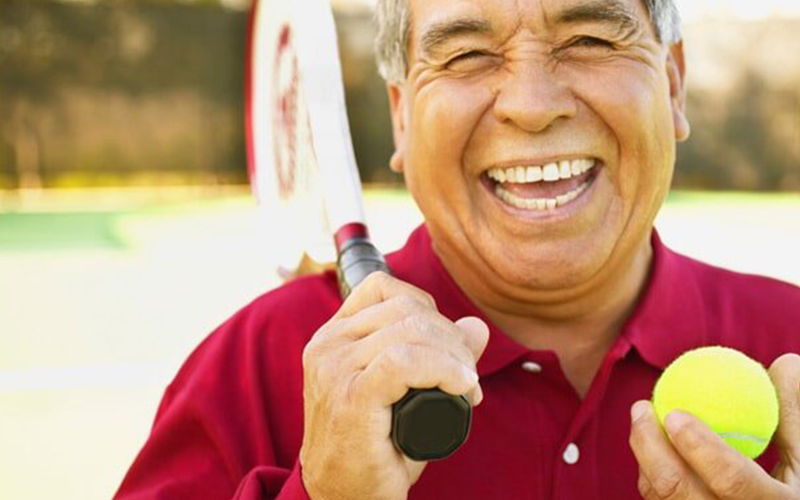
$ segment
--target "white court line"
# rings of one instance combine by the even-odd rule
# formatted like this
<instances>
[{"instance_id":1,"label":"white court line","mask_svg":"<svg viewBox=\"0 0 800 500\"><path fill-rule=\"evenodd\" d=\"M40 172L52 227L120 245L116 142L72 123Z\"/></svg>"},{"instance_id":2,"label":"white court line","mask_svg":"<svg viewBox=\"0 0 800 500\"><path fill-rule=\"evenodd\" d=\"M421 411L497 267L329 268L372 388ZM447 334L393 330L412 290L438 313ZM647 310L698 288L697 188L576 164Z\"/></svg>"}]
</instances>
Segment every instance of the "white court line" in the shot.
<instances>
[{"instance_id":1,"label":"white court line","mask_svg":"<svg viewBox=\"0 0 800 500\"><path fill-rule=\"evenodd\" d=\"M103 389L127 387L139 387L156 385L165 386L174 377L176 367L171 363L157 362L141 363L98 364L59 368L40 368L16 371L0 371L0 395L37 391L58 391L80 389Z\"/></svg>"}]
</instances>

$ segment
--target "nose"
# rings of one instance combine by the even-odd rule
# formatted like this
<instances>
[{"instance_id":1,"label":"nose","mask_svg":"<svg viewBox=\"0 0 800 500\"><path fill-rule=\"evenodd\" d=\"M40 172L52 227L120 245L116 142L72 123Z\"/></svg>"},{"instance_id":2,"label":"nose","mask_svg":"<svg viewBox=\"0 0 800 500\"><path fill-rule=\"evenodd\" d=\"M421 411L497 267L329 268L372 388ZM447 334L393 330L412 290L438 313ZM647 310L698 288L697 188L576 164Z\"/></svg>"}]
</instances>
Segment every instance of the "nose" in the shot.
<instances>
[{"instance_id":1,"label":"nose","mask_svg":"<svg viewBox=\"0 0 800 500\"><path fill-rule=\"evenodd\" d=\"M495 117L502 123L512 123L528 132L542 132L559 119L567 119L575 116L577 112L576 98L568 86L540 64L529 63L510 70L500 86L494 107Z\"/></svg>"}]
</instances>

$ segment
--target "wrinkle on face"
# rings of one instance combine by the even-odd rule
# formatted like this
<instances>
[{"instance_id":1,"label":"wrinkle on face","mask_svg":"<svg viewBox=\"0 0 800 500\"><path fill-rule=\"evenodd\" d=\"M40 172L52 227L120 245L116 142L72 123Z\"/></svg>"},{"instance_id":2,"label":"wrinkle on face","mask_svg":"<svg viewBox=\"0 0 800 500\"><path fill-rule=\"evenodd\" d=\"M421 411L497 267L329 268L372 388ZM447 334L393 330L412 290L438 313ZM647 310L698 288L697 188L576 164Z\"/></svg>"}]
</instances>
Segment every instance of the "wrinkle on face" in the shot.
<instances>
[{"instance_id":1,"label":"wrinkle on face","mask_svg":"<svg viewBox=\"0 0 800 500\"><path fill-rule=\"evenodd\" d=\"M452 70L449 64L466 54L476 52L485 53L486 62L480 65L481 69L489 70L529 62L539 61L540 67L551 71L561 63L595 64L621 57L655 65L658 58L653 56L663 52L661 44L655 39L654 30L638 18L630 5L618 0L595 0L564 7L560 2L499 2L512 4L511 10L468 7L463 6L469 2L457 3L450 13L437 13L436 19L420 27L420 33L412 39L410 50L409 81L416 92L431 82L441 78L462 79L475 76L481 72ZM607 57L577 57L572 41L580 37L593 37L603 39L615 48ZM539 12L532 12L536 6Z\"/></svg>"}]
</instances>

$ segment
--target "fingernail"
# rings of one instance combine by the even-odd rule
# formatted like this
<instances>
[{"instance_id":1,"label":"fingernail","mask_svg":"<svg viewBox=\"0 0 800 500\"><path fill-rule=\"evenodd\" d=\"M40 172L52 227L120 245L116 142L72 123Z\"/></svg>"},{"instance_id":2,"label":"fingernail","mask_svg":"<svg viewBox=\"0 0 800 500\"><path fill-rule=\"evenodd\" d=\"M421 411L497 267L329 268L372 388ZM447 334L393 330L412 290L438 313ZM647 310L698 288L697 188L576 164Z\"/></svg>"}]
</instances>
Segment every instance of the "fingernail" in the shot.
<instances>
[{"instance_id":1,"label":"fingernail","mask_svg":"<svg viewBox=\"0 0 800 500\"><path fill-rule=\"evenodd\" d=\"M667 415L665 419L665 426L667 430L670 435L675 435L688 421L688 415L683 412L678 410L674 410Z\"/></svg>"},{"instance_id":2,"label":"fingernail","mask_svg":"<svg viewBox=\"0 0 800 500\"><path fill-rule=\"evenodd\" d=\"M643 417L647 410L647 401L637 401L631 408L631 421L634 422L638 421L642 417Z\"/></svg>"}]
</instances>

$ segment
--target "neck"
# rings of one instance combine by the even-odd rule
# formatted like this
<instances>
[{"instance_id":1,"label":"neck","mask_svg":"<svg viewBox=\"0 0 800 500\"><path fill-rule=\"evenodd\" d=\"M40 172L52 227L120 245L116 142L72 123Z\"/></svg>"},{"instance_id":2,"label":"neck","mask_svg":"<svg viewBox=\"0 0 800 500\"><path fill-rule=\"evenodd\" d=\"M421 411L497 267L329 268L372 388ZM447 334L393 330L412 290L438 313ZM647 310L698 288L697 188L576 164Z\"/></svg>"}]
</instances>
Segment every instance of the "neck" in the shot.
<instances>
[{"instance_id":1,"label":"neck","mask_svg":"<svg viewBox=\"0 0 800 500\"><path fill-rule=\"evenodd\" d=\"M448 272L473 303L498 327L509 337L529 349L556 351L565 373L581 396L585 395L594 376L608 350L618 336L627 318L631 315L646 284L652 260L652 249L649 237L639 245L632 257L614 268L598 274L594 283L567 291L517 294L506 293L487 286L488 281L474 273L458 271L469 268L454 263L452 259L442 258Z\"/></svg>"}]
</instances>

